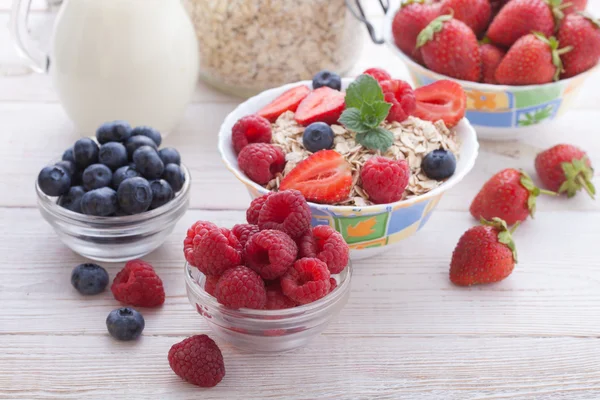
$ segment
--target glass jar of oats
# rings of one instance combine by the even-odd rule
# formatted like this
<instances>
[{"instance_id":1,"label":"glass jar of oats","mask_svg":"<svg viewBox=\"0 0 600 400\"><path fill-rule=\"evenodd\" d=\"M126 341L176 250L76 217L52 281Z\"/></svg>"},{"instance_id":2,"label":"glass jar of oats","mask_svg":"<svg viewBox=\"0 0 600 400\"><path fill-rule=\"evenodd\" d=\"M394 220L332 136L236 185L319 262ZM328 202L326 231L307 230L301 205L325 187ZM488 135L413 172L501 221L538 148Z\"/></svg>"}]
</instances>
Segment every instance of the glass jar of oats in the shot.
<instances>
[{"instance_id":1,"label":"glass jar of oats","mask_svg":"<svg viewBox=\"0 0 600 400\"><path fill-rule=\"evenodd\" d=\"M362 46L364 29L347 6L345 0L184 0L194 23L199 43L201 78L223 91L243 97L248 97L269 88L296 81L311 79L316 72L327 69L342 75L350 69L358 57Z\"/></svg>"}]
</instances>

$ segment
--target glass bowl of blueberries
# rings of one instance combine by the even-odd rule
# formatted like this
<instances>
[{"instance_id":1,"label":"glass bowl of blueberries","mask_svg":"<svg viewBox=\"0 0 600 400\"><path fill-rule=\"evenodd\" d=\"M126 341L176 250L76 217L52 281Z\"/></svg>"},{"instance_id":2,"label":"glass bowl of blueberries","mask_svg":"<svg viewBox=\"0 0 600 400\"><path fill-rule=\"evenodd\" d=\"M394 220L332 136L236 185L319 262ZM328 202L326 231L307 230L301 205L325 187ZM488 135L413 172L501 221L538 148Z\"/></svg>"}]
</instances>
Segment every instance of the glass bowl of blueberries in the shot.
<instances>
[{"instance_id":1,"label":"glass bowl of blueberries","mask_svg":"<svg viewBox=\"0 0 600 400\"><path fill-rule=\"evenodd\" d=\"M125 121L112 121L101 125L96 132L96 138L82 138L64 152L61 159L45 167L40 171L35 185L40 213L52 226L62 242L74 251L87 258L107 262L119 262L141 257L159 247L166 239L189 206L191 178L188 170L181 162L181 157L176 149L167 147L160 149L162 138L158 131L150 127L132 127Z\"/></svg>"}]
</instances>

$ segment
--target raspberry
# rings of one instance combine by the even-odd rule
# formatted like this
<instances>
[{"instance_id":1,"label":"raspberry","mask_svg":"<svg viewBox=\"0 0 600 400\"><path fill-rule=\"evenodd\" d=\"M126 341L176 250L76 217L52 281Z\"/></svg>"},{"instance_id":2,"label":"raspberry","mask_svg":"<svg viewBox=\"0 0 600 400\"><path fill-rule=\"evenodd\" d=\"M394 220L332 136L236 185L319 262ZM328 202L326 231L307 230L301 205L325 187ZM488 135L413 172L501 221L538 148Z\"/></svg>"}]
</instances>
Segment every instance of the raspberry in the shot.
<instances>
[{"instance_id":1,"label":"raspberry","mask_svg":"<svg viewBox=\"0 0 600 400\"><path fill-rule=\"evenodd\" d=\"M232 141L236 154L240 152L246 145L253 143L271 143L272 133L270 122L266 119L257 115L248 115L238 120L232 128Z\"/></svg>"},{"instance_id":2,"label":"raspberry","mask_svg":"<svg viewBox=\"0 0 600 400\"><path fill-rule=\"evenodd\" d=\"M393 104L386 119L389 121L394 121L401 122L407 119L411 115L413 114L416 108L416 97L413 89L407 82L400 80L390 80L386 81L380 82L384 95L385 101Z\"/></svg>"},{"instance_id":3,"label":"raspberry","mask_svg":"<svg viewBox=\"0 0 600 400\"><path fill-rule=\"evenodd\" d=\"M315 238L313 235L312 231L309 231L295 241L298 247L298 258L316 258L317 254L317 246Z\"/></svg>"},{"instance_id":4,"label":"raspberry","mask_svg":"<svg viewBox=\"0 0 600 400\"><path fill-rule=\"evenodd\" d=\"M329 226L327 225L321 225L313 228L312 232L315 239L316 245L317 258L326 263L331 274L335 274L339 273L348 265L349 259L349 248L341 234Z\"/></svg>"},{"instance_id":5,"label":"raspberry","mask_svg":"<svg viewBox=\"0 0 600 400\"><path fill-rule=\"evenodd\" d=\"M210 295L214 297L214 293L215 291L216 285L220 277L218 276L206 276L206 278L204 286L204 290Z\"/></svg>"},{"instance_id":6,"label":"raspberry","mask_svg":"<svg viewBox=\"0 0 600 400\"><path fill-rule=\"evenodd\" d=\"M165 294L162 282L151 265L140 259L128 261L123 269L116 275L111 286L111 290L116 300L129 305L141 307L156 307L162 305L165 300Z\"/></svg>"},{"instance_id":7,"label":"raspberry","mask_svg":"<svg viewBox=\"0 0 600 400\"><path fill-rule=\"evenodd\" d=\"M198 236L197 242L207 233L209 229L213 229L219 228L211 222L205 221L197 221L188 229L186 238L184 240L184 254L187 262L195 267L197 263L194 257L194 239Z\"/></svg>"},{"instance_id":8,"label":"raspberry","mask_svg":"<svg viewBox=\"0 0 600 400\"><path fill-rule=\"evenodd\" d=\"M246 218L248 223L254 225L258 225L259 213L268 197L273 193L271 191L263 196L253 199L249 207L246 212Z\"/></svg>"},{"instance_id":9,"label":"raspberry","mask_svg":"<svg viewBox=\"0 0 600 400\"><path fill-rule=\"evenodd\" d=\"M193 336L173 345L169 351L168 356L169 365L176 375L190 383L202 387L214 387L222 380L225 375L225 368L222 354L219 348L214 341L204 334Z\"/></svg>"},{"instance_id":10,"label":"raspberry","mask_svg":"<svg viewBox=\"0 0 600 400\"><path fill-rule=\"evenodd\" d=\"M240 308L263 309L267 301L265 285L261 277L254 271L244 266L239 266L228 270L220 277L215 289L215 296L219 303L234 309Z\"/></svg>"},{"instance_id":11,"label":"raspberry","mask_svg":"<svg viewBox=\"0 0 600 400\"><path fill-rule=\"evenodd\" d=\"M268 229L276 229L284 232L294 239L302 236L310 229L311 223L311 212L307 202L301 193L296 190L285 190L271 195L265 202L259 214L258 225L261 230Z\"/></svg>"},{"instance_id":12,"label":"raspberry","mask_svg":"<svg viewBox=\"0 0 600 400\"><path fill-rule=\"evenodd\" d=\"M256 233L257 233L261 230L256 225L246 224L237 224L231 230L238 240L243 249L244 248L249 238Z\"/></svg>"},{"instance_id":13,"label":"raspberry","mask_svg":"<svg viewBox=\"0 0 600 400\"><path fill-rule=\"evenodd\" d=\"M405 160L392 160L384 157L376 156L368 160L363 167L360 173L363 189L368 193L370 200L377 204L390 203L400 201L408 184L410 176L410 170Z\"/></svg>"},{"instance_id":14,"label":"raspberry","mask_svg":"<svg viewBox=\"0 0 600 400\"><path fill-rule=\"evenodd\" d=\"M382 69L378 68L369 68L363 72L363 74L369 75L376 79L379 82L387 81L392 79L388 72Z\"/></svg>"},{"instance_id":15,"label":"raspberry","mask_svg":"<svg viewBox=\"0 0 600 400\"><path fill-rule=\"evenodd\" d=\"M331 277L330 280L330 293L334 291L338 284L335 278Z\"/></svg>"},{"instance_id":16,"label":"raspberry","mask_svg":"<svg viewBox=\"0 0 600 400\"><path fill-rule=\"evenodd\" d=\"M228 269L239 265L242 261L242 247L233 233L227 229L222 228L210 229L197 243L194 239L194 258L197 262L196 266L203 274L208 275L219 276Z\"/></svg>"},{"instance_id":17,"label":"raspberry","mask_svg":"<svg viewBox=\"0 0 600 400\"><path fill-rule=\"evenodd\" d=\"M275 230L263 230L251 237L246 244L244 251L244 258L248 267L254 270L264 279L270 280L283 276L296 259L298 250L296 244L288 235L283 232Z\"/></svg>"},{"instance_id":18,"label":"raspberry","mask_svg":"<svg viewBox=\"0 0 600 400\"><path fill-rule=\"evenodd\" d=\"M270 144L260 143L254 143L244 147L238 156L238 163L241 170L254 182L262 185L267 183L274 178L276 174L284 170L285 162L285 156L282 150L278 147Z\"/></svg>"},{"instance_id":19,"label":"raspberry","mask_svg":"<svg viewBox=\"0 0 600 400\"><path fill-rule=\"evenodd\" d=\"M281 287L278 283L269 285L266 289L267 299L265 309L270 310L277 310L291 308L295 307L296 303L288 297L283 294Z\"/></svg>"},{"instance_id":20,"label":"raspberry","mask_svg":"<svg viewBox=\"0 0 600 400\"><path fill-rule=\"evenodd\" d=\"M304 258L295 262L293 267L281 278L281 286L283 293L294 301L300 304L306 304L317 300L323 297L329 293L331 285L330 280L330 273L325 263L319 259L313 258Z\"/></svg>"}]
</instances>

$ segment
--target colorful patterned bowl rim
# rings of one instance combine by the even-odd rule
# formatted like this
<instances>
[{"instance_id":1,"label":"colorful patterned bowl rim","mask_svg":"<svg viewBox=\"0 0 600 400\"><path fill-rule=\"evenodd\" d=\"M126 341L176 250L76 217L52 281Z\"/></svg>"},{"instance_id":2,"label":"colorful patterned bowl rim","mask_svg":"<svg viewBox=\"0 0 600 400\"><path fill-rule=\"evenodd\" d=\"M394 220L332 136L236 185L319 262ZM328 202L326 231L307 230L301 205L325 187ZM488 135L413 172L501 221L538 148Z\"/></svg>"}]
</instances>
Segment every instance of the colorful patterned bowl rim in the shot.
<instances>
[{"instance_id":1,"label":"colorful patterned bowl rim","mask_svg":"<svg viewBox=\"0 0 600 400\"><path fill-rule=\"evenodd\" d=\"M393 208L403 208L437 196L453 187L463 179L473 167L478 154L479 145L475 131L467 119L463 118L456 127L458 134L462 141L459 161L455 174L440 186L422 195L392 203L366 206L344 206L321 204L309 202L310 207L320 210L343 214L349 210L368 214L374 214L388 212ZM247 100L236 107L226 118L220 128L219 135L219 150L226 167L245 185L253 188L260 193L265 194L270 191L250 180L237 166L237 161L231 143L231 128L239 118L257 111L262 107L290 88L303 84L311 87L311 80L292 83L265 91ZM343 78L343 86L345 89L354 78ZM468 152L462 151L465 149L471 150Z\"/></svg>"},{"instance_id":2,"label":"colorful patterned bowl rim","mask_svg":"<svg viewBox=\"0 0 600 400\"><path fill-rule=\"evenodd\" d=\"M496 91L515 92L528 91L533 89L548 88L553 86L567 84L573 80L580 79L584 76L591 74L594 70L600 70L600 63L591 69L573 77L554 82L544 84L526 85L515 86L513 85L500 85L461 80L437 73L417 63L404 53L396 46L392 33L392 23L395 13L399 6L399 4L394 7L391 7L386 14L384 21L383 32L384 41L392 51L400 57L408 66L411 69L417 70L424 74L429 74L433 76L438 80L445 79L449 79L458 82L464 87L472 87L484 91Z\"/></svg>"}]
</instances>

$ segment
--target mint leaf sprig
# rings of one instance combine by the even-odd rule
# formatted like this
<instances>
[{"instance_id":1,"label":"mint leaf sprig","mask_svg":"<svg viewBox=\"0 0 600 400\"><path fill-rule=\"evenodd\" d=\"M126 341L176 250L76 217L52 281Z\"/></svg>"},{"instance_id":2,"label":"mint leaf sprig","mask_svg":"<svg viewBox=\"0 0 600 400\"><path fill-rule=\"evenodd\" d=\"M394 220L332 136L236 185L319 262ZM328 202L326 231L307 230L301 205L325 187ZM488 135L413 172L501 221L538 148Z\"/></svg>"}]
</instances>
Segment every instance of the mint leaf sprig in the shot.
<instances>
[{"instance_id":1,"label":"mint leaf sprig","mask_svg":"<svg viewBox=\"0 0 600 400\"><path fill-rule=\"evenodd\" d=\"M393 143L393 133L379 126L386 118L392 105L384 101L384 94L378 82L371 75L361 75L347 87L345 98L346 109L342 114L338 121L344 125L349 130L356 132L356 141L368 149L375 150L386 151Z\"/></svg>"}]
</instances>

